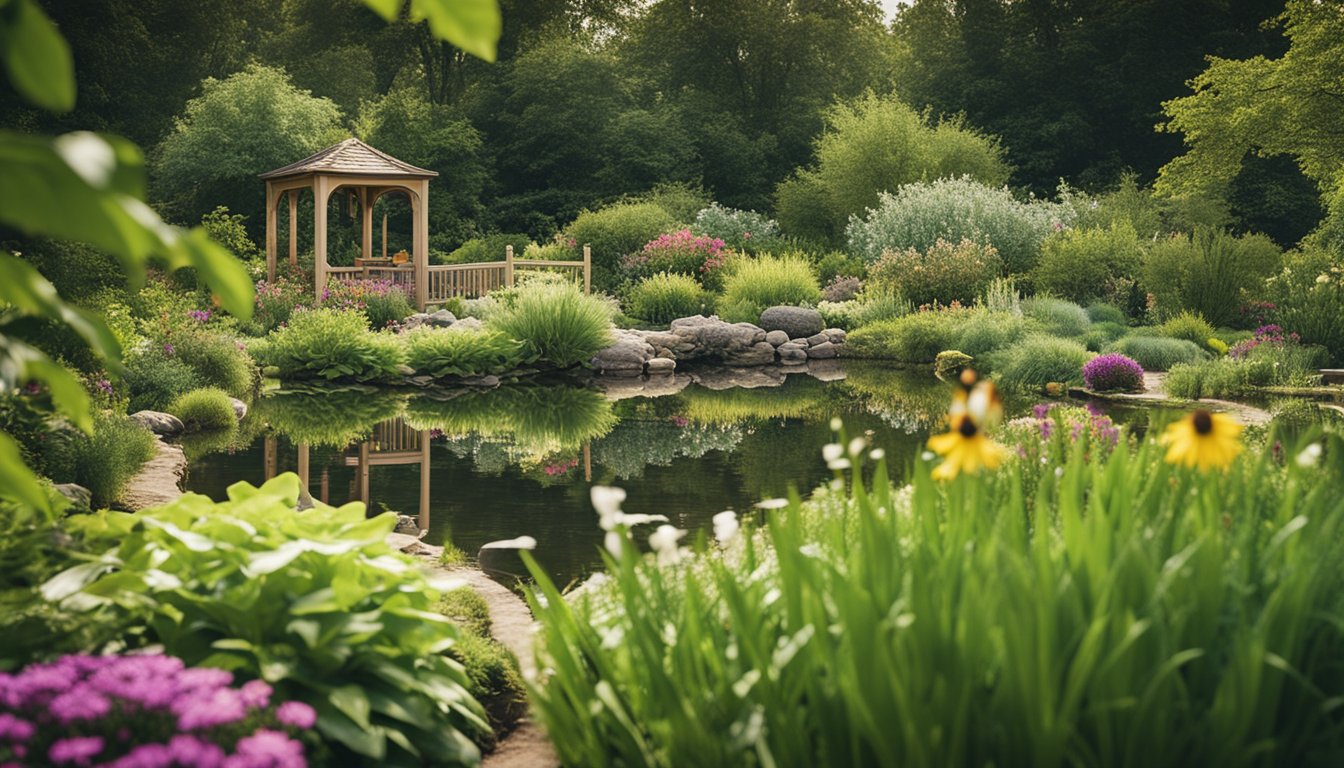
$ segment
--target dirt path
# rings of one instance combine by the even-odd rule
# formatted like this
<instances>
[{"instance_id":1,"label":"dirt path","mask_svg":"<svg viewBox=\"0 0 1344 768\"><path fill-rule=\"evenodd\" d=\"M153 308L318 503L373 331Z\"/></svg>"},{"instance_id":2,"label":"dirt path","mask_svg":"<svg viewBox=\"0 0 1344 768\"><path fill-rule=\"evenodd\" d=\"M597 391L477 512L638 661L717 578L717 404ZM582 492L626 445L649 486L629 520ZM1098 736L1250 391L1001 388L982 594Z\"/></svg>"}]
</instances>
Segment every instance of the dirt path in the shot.
<instances>
[{"instance_id":1,"label":"dirt path","mask_svg":"<svg viewBox=\"0 0 1344 768\"><path fill-rule=\"evenodd\" d=\"M119 506L130 511L137 511L170 503L184 494L178 485L185 472L187 464L184 453L179 446L167 443L159 437L156 442L156 453L130 480L120 496Z\"/></svg>"}]
</instances>

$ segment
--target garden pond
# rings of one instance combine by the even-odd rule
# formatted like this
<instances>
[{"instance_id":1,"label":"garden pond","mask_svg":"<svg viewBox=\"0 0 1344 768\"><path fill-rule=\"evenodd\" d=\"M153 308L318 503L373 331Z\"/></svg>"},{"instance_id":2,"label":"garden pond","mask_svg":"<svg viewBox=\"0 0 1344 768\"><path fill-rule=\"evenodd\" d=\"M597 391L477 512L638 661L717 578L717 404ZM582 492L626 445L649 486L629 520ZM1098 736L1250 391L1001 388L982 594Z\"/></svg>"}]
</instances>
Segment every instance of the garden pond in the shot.
<instances>
[{"instance_id":1,"label":"garden pond","mask_svg":"<svg viewBox=\"0 0 1344 768\"><path fill-rule=\"evenodd\" d=\"M363 499L374 512L389 509L418 518L428 544L451 542L471 555L488 542L528 535L540 542L534 556L562 584L601 567L602 534L588 496L591 484L617 485L627 490L626 512L667 515L673 525L695 532L709 529L711 516L726 509L749 511L762 499L809 491L831 477L821 457L820 447L833 440L830 419L840 416L849 435L862 434L893 458L891 473L898 477L945 414L952 390L924 368L908 369L854 361L828 361L789 373L778 366L733 376L721 370L644 380L546 381L446 392L354 388L335 391L274 393L258 399L237 433L199 438L184 443L190 466L182 487L220 500L235 481L258 484L280 471L306 472L312 497L335 505ZM1143 411L1110 407L1117 421L1131 420ZM1027 413L1035 400L1008 403L1009 415Z\"/></svg>"}]
</instances>

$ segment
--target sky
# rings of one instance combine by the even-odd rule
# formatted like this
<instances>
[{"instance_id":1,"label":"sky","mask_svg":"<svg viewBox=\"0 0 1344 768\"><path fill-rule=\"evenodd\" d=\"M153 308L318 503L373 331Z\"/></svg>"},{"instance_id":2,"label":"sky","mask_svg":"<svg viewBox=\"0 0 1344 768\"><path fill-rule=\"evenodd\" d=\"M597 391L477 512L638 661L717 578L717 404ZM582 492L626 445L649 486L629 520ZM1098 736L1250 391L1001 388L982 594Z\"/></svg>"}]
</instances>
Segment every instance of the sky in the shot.
<instances>
[{"instance_id":1,"label":"sky","mask_svg":"<svg viewBox=\"0 0 1344 768\"><path fill-rule=\"evenodd\" d=\"M879 0L884 11L887 21L891 21L896 11L900 6L909 4L912 0Z\"/></svg>"}]
</instances>

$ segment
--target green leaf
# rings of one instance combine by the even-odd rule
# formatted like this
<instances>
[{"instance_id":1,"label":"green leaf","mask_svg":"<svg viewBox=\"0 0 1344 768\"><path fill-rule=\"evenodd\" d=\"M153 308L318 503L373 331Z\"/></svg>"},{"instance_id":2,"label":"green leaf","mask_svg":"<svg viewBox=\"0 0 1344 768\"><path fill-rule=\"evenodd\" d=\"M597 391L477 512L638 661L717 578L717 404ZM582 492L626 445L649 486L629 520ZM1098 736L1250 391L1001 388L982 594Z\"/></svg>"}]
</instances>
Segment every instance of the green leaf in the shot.
<instances>
[{"instance_id":1,"label":"green leaf","mask_svg":"<svg viewBox=\"0 0 1344 768\"><path fill-rule=\"evenodd\" d=\"M496 59L497 45L502 29L502 20L497 0L411 0L412 21L427 20L431 31L436 37L445 40L461 49L486 61L492 62Z\"/></svg>"},{"instance_id":2,"label":"green leaf","mask_svg":"<svg viewBox=\"0 0 1344 768\"><path fill-rule=\"evenodd\" d=\"M104 321L96 315L67 305L62 301L54 287L30 264L8 252L0 252L0 275L5 276L0 282L0 302L8 303L21 313L41 317L66 324L86 341L97 355L105 361L116 364L120 357L120 346Z\"/></svg>"},{"instance_id":3,"label":"green leaf","mask_svg":"<svg viewBox=\"0 0 1344 768\"><path fill-rule=\"evenodd\" d=\"M76 92L73 59L69 46L52 22L32 0L14 0L0 11L0 42L4 50L4 62L10 81L18 92L38 106L55 112L66 112L74 107Z\"/></svg>"},{"instance_id":4,"label":"green leaf","mask_svg":"<svg viewBox=\"0 0 1344 768\"><path fill-rule=\"evenodd\" d=\"M104 562L91 562L77 565L62 571L40 586L40 592L44 599L50 602L58 602L79 592L110 568Z\"/></svg>"},{"instance_id":5,"label":"green leaf","mask_svg":"<svg viewBox=\"0 0 1344 768\"><path fill-rule=\"evenodd\" d=\"M367 729L372 726L369 719L371 708L370 701L362 689L353 685L347 685L332 690L329 696L330 703L362 728Z\"/></svg>"},{"instance_id":6,"label":"green leaf","mask_svg":"<svg viewBox=\"0 0 1344 768\"><path fill-rule=\"evenodd\" d=\"M402 5L402 0L364 0L364 4L369 8L374 11L386 21L390 22L395 21Z\"/></svg>"},{"instance_id":7,"label":"green leaf","mask_svg":"<svg viewBox=\"0 0 1344 768\"><path fill-rule=\"evenodd\" d=\"M0 497L7 498L18 502L24 506L50 513L52 508L50 496L36 475L24 465L17 442L6 433L0 431Z\"/></svg>"},{"instance_id":8,"label":"green leaf","mask_svg":"<svg viewBox=\"0 0 1344 768\"><path fill-rule=\"evenodd\" d=\"M69 370L51 360L45 353L21 341L0 334L0 385L10 388L15 388L30 380L41 380L50 388L53 404L79 428L88 433L92 432L92 418L89 398L79 381Z\"/></svg>"}]
</instances>

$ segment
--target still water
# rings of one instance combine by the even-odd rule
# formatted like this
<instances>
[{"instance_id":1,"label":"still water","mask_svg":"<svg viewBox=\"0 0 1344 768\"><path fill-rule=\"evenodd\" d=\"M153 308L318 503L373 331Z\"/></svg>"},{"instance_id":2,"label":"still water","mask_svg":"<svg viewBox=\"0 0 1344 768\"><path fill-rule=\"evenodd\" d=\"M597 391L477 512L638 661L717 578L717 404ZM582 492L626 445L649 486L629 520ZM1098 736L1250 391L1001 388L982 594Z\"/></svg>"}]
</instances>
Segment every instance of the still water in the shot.
<instances>
[{"instance_id":1,"label":"still water","mask_svg":"<svg viewBox=\"0 0 1344 768\"><path fill-rule=\"evenodd\" d=\"M779 368L750 372L746 380L725 378L721 372L677 376L654 385L623 380L585 386L569 382L536 382L434 396L375 389L273 395L259 399L238 433L186 443L190 466L183 488L220 499L237 480L257 484L279 472L306 474L311 496L335 505L362 499L375 511L387 509L418 517L430 544L450 541L471 555L487 542L530 534L539 541L536 558L562 584L599 568L602 535L588 497L592 484L618 485L627 491L626 512L665 514L675 526L693 531L708 529L711 516L726 509L749 510L760 499L784 495L793 487L805 493L831 477L821 458L821 446L833 440L830 418L840 416L849 435L864 434L891 458L891 472L897 479L946 409L951 390L927 372L848 362L786 374Z\"/></svg>"}]
</instances>

